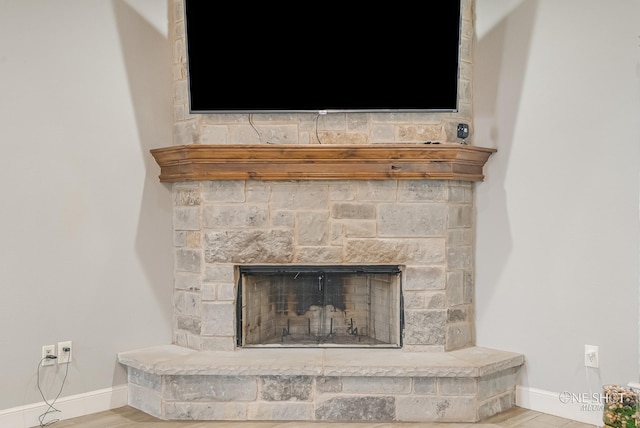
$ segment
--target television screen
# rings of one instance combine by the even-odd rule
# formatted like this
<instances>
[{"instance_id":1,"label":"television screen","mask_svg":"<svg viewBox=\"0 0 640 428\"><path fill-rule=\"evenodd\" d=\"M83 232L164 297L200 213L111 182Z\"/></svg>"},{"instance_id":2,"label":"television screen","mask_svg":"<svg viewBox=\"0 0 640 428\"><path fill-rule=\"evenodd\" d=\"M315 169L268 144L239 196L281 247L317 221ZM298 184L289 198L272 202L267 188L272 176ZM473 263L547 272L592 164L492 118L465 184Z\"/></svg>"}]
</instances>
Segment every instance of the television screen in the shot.
<instances>
[{"instance_id":1,"label":"television screen","mask_svg":"<svg viewBox=\"0 0 640 428\"><path fill-rule=\"evenodd\" d=\"M185 0L185 19L189 105L191 113L361 112L457 112L461 11L460 0L436 0L422 4L405 1L373 4L314 4L314 8L308 4L224 3L201 0Z\"/></svg>"}]
</instances>

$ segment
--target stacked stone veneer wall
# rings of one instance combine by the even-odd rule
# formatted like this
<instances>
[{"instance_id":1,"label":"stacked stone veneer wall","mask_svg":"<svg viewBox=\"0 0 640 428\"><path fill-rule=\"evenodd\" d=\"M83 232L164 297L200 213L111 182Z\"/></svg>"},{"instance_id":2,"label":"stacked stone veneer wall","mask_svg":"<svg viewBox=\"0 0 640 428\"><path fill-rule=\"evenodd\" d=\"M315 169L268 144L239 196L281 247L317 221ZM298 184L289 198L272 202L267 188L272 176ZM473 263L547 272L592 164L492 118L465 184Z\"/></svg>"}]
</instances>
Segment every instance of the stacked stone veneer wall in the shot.
<instances>
[{"instance_id":1,"label":"stacked stone veneer wall","mask_svg":"<svg viewBox=\"0 0 640 428\"><path fill-rule=\"evenodd\" d=\"M403 287L405 324L404 349L414 351L445 351L473 345L473 225L472 184L464 182L419 180L384 180L380 181L321 181L297 182L219 181L175 184L173 188L175 241L175 259L174 344L198 350L233 350L236 345L235 305L237 277L236 266L247 264L296 265L303 264L378 264L403 266Z\"/></svg>"},{"instance_id":2,"label":"stacked stone veneer wall","mask_svg":"<svg viewBox=\"0 0 640 428\"><path fill-rule=\"evenodd\" d=\"M270 183L249 181L180 183L174 185L175 281L174 343L194 349L232 350L235 345L235 264L291 264L390 263L406 265L404 286L407 329L404 349L446 350L473 344L472 307L472 188L470 183L389 180L376 182L324 182ZM169 11L170 33L173 42L174 112L174 144L333 144L418 143L428 141L457 142L456 127L462 121L472 126L472 46L474 30L474 0L462 0L462 21L459 76L458 111L453 113L334 113L321 116L313 114L223 114L195 115L189 113L183 0L172 0ZM425 40L425 52L416 52L417 66L425 66L421 56L429 57L429 44L438 40ZM406 67L408 58L395 58L391 52L380 60L401 62ZM437 67L438 58L429 58L429 67Z\"/></svg>"},{"instance_id":3,"label":"stacked stone veneer wall","mask_svg":"<svg viewBox=\"0 0 640 428\"><path fill-rule=\"evenodd\" d=\"M472 50L474 30L474 0L462 0L462 23L459 72L458 111L454 113L332 113L321 116L314 114L224 114L194 115L189 113L183 0L172 0L169 19L173 44L174 108L174 144L227 144L231 143L312 144L364 144L398 142L403 143L432 141L457 142L457 123L464 122L472 126ZM439 41L425 39L424 51L416 52L413 58L396 57L392 48L385 53L381 51L380 61L394 61L404 67L421 67L425 69L424 78L429 79L429 68L438 66L438 58L431 57L429 46ZM309 74L310 83L316 78L313 71L302 69L298 72ZM431 18L437 21L437 17L429 17L427 8L425 15L425 25ZM305 55L314 55L314 48L311 44L309 50ZM315 87L311 84L302 90L313 91ZM212 46L212 61L215 61L215 46ZM211 17L213 26L219 17ZM219 65L224 68L224 57ZM290 66L295 70L295 60ZM366 21L366 10L362 16Z\"/></svg>"}]
</instances>

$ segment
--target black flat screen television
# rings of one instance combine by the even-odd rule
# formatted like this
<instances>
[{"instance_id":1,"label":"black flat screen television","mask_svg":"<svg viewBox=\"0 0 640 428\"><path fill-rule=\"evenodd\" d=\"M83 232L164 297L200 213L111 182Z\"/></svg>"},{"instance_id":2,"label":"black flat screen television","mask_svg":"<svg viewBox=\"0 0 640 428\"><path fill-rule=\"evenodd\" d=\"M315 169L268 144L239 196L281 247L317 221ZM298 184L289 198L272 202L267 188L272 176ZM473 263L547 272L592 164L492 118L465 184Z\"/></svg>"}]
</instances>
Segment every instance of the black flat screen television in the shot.
<instances>
[{"instance_id":1,"label":"black flat screen television","mask_svg":"<svg viewBox=\"0 0 640 428\"><path fill-rule=\"evenodd\" d=\"M458 108L459 55L461 34L461 0L433 0L421 3L404 1L348 4L322 3L311 4L225 3L203 0L184 0L187 70L190 113L293 113L354 112L455 112Z\"/></svg>"}]
</instances>

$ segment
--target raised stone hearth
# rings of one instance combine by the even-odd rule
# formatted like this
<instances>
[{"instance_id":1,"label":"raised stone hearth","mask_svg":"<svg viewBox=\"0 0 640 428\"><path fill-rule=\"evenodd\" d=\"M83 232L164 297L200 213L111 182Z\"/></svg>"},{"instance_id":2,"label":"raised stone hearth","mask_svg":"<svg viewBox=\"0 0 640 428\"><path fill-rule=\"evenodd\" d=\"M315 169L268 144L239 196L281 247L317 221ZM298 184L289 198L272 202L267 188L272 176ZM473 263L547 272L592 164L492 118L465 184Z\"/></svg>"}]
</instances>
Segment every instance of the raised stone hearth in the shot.
<instances>
[{"instance_id":1,"label":"raised stone hearth","mask_svg":"<svg viewBox=\"0 0 640 428\"><path fill-rule=\"evenodd\" d=\"M358 421L419 421L474 422L512 407L515 401L515 381L518 368L523 364L523 357L519 354L474 347L443 353L410 353L386 349L244 349L236 351L197 351L171 345L120 353L119 361L129 367L130 405L162 419L189 420L273 420Z\"/></svg>"}]
</instances>

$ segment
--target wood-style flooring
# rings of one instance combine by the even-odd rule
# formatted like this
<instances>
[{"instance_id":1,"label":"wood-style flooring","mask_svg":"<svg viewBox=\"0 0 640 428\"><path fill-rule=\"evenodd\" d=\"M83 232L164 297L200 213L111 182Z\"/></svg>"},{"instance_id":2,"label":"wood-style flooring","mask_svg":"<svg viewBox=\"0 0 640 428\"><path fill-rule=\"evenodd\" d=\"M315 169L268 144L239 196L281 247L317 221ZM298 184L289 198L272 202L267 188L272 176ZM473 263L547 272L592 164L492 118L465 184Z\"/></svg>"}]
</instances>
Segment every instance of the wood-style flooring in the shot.
<instances>
[{"instance_id":1,"label":"wood-style flooring","mask_svg":"<svg viewBox=\"0 0 640 428\"><path fill-rule=\"evenodd\" d=\"M517 407L477 423L412 423L404 422L382 423L302 422L269 422L247 421L230 422L214 421L166 421L160 420L130 407L126 406L120 408L66 420L59 421L51 425L52 428L128 428L137 427L180 428L221 428L225 427L236 428L419 428L566 428L592 428L595 426Z\"/></svg>"}]
</instances>

